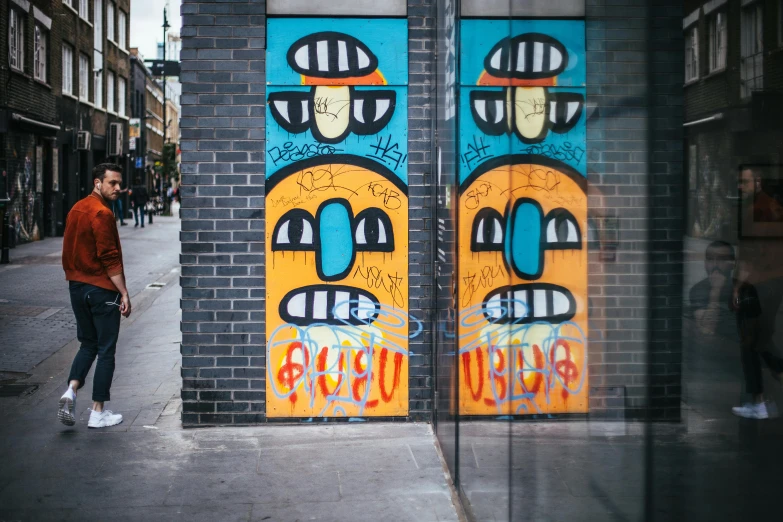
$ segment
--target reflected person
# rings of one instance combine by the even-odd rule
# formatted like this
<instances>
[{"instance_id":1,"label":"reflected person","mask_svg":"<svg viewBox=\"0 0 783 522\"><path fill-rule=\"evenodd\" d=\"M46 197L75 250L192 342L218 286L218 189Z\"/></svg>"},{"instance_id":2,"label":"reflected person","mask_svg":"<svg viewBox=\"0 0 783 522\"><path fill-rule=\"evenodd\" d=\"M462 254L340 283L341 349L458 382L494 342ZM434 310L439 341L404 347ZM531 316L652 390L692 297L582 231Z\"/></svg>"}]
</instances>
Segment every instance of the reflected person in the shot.
<instances>
[{"instance_id":1,"label":"reflected person","mask_svg":"<svg viewBox=\"0 0 783 522\"><path fill-rule=\"evenodd\" d=\"M768 366L773 377L780 382L783 377L783 359L778 355L774 340L776 318L783 296L783 245L779 238L763 237L742 237L739 243L739 256L730 306L735 313L739 330L743 371L747 391L752 397L752 401L732 409L733 413L741 417L764 420L770 416L765 400L762 375L762 361ZM742 220L747 223L777 221L783 217L783 210L777 202L763 191L759 172L751 168L743 168L738 186L744 201Z\"/></svg>"},{"instance_id":2,"label":"reflected person","mask_svg":"<svg viewBox=\"0 0 783 522\"><path fill-rule=\"evenodd\" d=\"M727 338L735 338L735 328L730 320L730 311L726 306L732 295L732 271L735 265L735 250L729 243L722 241L714 241L707 248L705 254L705 270L708 276L691 288L689 296L694 316L700 333L704 335L720 335Z\"/></svg>"}]
</instances>

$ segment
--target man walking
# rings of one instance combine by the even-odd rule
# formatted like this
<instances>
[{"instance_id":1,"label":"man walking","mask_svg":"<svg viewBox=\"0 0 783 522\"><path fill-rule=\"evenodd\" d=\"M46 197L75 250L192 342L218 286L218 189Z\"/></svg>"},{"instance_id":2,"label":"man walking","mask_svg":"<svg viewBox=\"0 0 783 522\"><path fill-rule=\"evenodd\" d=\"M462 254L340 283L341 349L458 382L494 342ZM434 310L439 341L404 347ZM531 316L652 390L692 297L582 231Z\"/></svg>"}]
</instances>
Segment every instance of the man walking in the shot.
<instances>
[{"instance_id":1,"label":"man walking","mask_svg":"<svg viewBox=\"0 0 783 522\"><path fill-rule=\"evenodd\" d=\"M75 424L75 405L77 390L84 385L87 375L96 357L98 358L93 383L93 406L87 427L98 428L112 426L122 422L122 416L104 408L104 402L110 400L110 389L115 366L115 352L120 326L120 315L128 317L132 311L124 276L121 245L111 206L121 193L122 169L117 164L103 163L93 169L94 191L89 195L75 204L68 214L63 242L62 262L69 288L72 306L77 323L77 337L82 344L73 362L68 380L68 387L59 402L58 419L69 427Z\"/></svg>"},{"instance_id":2,"label":"man walking","mask_svg":"<svg viewBox=\"0 0 783 522\"><path fill-rule=\"evenodd\" d=\"M141 227L144 228L145 207L149 199L148 193L146 187L142 184L140 179L136 177L136 185L132 188L131 195L134 208L134 215L135 223L134 227L139 227L139 213L141 217Z\"/></svg>"}]
</instances>

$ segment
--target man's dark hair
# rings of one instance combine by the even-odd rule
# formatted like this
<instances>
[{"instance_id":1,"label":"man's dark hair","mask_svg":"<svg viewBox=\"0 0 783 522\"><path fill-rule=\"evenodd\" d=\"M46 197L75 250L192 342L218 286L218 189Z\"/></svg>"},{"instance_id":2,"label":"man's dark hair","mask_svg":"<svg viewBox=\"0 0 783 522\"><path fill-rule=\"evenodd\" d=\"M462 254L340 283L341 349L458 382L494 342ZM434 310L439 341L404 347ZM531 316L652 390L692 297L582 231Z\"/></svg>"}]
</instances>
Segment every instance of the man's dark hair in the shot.
<instances>
[{"instance_id":1,"label":"man's dark hair","mask_svg":"<svg viewBox=\"0 0 783 522\"><path fill-rule=\"evenodd\" d=\"M99 179L103 181L105 177L107 171L117 172L121 174L123 173L122 167L117 164L111 163L101 163L93 168L92 172L93 174L93 179Z\"/></svg>"},{"instance_id":2,"label":"man's dark hair","mask_svg":"<svg viewBox=\"0 0 783 522\"><path fill-rule=\"evenodd\" d=\"M733 246L727 242L719 240L715 240L709 244L706 250L707 252L716 250L720 248L727 248L730 252L730 260L733 261L735 260L735 252Z\"/></svg>"}]
</instances>

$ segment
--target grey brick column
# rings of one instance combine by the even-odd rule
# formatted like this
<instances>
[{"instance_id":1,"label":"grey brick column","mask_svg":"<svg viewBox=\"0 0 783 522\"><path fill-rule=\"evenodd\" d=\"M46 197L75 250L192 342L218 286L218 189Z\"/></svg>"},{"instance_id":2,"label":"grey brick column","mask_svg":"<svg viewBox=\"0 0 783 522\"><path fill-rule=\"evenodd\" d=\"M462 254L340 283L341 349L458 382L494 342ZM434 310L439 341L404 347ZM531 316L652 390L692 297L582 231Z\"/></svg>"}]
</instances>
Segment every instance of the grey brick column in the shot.
<instances>
[{"instance_id":1,"label":"grey brick column","mask_svg":"<svg viewBox=\"0 0 783 522\"><path fill-rule=\"evenodd\" d=\"M181 10L183 17L181 65L182 99L181 140L182 160L182 233L182 374L183 424L241 424L263 421L265 380L264 297L264 120L265 1L199 1L183 0Z\"/></svg>"}]
</instances>

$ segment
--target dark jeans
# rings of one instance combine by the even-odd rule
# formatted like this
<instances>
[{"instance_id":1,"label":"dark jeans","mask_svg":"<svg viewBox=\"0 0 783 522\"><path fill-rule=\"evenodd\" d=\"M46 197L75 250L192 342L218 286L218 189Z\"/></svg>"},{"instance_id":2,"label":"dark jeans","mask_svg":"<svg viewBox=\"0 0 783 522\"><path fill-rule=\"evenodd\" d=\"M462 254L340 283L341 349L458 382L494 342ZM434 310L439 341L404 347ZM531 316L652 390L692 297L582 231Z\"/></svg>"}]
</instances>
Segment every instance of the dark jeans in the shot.
<instances>
[{"instance_id":1,"label":"dark jeans","mask_svg":"<svg viewBox=\"0 0 783 522\"><path fill-rule=\"evenodd\" d=\"M139 214L141 214L141 225L143 228L144 224L145 210L145 206L143 205L136 205L134 208L134 214L135 224L138 225L139 223Z\"/></svg>"},{"instance_id":2,"label":"dark jeans","mask_svg":"<svg viewBox=\"0 0 783 522\"><path fill-rule=\"evenodd\" d=\"M123 203L121 198L119 198L114 202L113 209L113 213L114 211L116 218L117 216L122 224L124 222Z\"/></svg>"},{"instance_id":3,"label":"dark jeans","mask_svg":"<svg viewBox=\"0 0 783 522\"><path fill-rule=\"evenodd\" d=\"M783 359L772 354L769 350L760 351L752 347L743 347L742 352L742 363L745 376L747 392L754 395L763 393L762 360L770 369L773 373L780 374L783 370Z\"/></svg>"},{"instance_id":4,"label":"dark jeans","mask_svg":"<svg viewBox=\"0 0 783 522\"><path fill-rule=\"evenodd\" d=\"M88 373L96 357L98 358L94 376L92 401L100 402L109 401L111 384L115 367L115 353L120 327L120 293L84 283L70 281L69 286L71 301L77 324L77 336L81 346L73 362L67 382L78 380L80 389L84 384Z\"/></svg>"},{"instance_id":5,"label":"dark jeans","mask_svg":"<svg viewBox=\"0 0 783 522\"><path fill-rule=\"evenodd\" d=\"M762 360L774 374L783 373L783 359L777 355L777 350L773 338L776 328L777 313L783 298L783 279L777 278L756 283L754 288L757 294L758 309L756 317L750 319L740 318L741 357L747 392L754 395L763 393Z\"/></svg>"}]
</instances>

